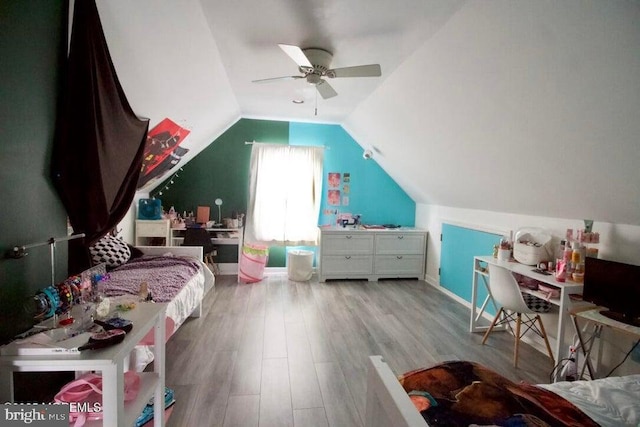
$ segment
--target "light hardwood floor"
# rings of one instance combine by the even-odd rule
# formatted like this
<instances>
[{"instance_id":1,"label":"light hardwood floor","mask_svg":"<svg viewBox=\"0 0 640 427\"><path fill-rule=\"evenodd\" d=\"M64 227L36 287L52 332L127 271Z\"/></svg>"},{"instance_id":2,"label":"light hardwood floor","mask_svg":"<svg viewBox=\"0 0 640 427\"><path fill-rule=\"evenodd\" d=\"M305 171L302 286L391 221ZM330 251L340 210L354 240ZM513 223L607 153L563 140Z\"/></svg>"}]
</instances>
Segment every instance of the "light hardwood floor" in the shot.
<instances>
[{"instance_id":1,"label":"light hardwood floor","mask_svg":"<svg viewBox=\"0 0 640 427\"><path fill-rule=\"evenodd\" d=\"M548 382L551 363L545 355L525 344L521 346L518 370L512 367L513 337L507 333L494 332L484 347L480 343L482 335L468 332L469 310L425 282L412 280L364 281L342 281L297 283L288 280L286 274L267 276L262 282L254 284L237 284L235 276L217 276L215 289L205 299L202 318L188 320L167 343L166 384L175 390L176 404L167 426L266 426L327 426L346 427L363 425L366 390L366 362L369 355L382 355L396 374L448 360L470 360L479 362L516 381L523 380L534 383Z\"/></svg>"}]
</instances>

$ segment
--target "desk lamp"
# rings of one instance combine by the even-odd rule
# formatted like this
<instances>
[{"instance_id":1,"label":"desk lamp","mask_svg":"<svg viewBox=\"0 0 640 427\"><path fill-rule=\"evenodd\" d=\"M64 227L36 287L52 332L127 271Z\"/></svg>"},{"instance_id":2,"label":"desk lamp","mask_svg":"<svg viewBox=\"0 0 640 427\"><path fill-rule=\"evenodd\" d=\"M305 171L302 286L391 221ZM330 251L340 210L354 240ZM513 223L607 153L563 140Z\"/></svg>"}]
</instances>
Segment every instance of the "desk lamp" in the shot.
<instances>
[{"instance_id":1,"label":"desk lamp","mask_svg":"<svg viewBox=\"0 0 640 427\"><path fill-rule=\"evenodd\" d=\"M218 224L221 224L221 206L223 202L222 199L218 198L216 198L214 203L218 206Z\"/></svg>"}]
</instances>

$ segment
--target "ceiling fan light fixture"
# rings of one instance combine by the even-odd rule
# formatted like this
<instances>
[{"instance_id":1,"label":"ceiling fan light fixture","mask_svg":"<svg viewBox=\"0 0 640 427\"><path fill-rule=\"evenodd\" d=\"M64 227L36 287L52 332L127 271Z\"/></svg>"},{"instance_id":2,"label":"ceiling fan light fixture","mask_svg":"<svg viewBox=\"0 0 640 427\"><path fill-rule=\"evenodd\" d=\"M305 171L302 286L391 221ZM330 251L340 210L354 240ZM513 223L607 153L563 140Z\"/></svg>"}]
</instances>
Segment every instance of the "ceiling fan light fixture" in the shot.
<instances>
[{"instance_id":1,"label":"ceiling fan light fixture","mask_svg":"<svg viewBox=\"0 0 640 427\"><path fill-rule=\"evenodd\" d=\"M322 80L320 75L313 73L311 74L309 74L306 78L308 83L314 85L315 85L319 84Z\"/></svg>"}]
</instances>

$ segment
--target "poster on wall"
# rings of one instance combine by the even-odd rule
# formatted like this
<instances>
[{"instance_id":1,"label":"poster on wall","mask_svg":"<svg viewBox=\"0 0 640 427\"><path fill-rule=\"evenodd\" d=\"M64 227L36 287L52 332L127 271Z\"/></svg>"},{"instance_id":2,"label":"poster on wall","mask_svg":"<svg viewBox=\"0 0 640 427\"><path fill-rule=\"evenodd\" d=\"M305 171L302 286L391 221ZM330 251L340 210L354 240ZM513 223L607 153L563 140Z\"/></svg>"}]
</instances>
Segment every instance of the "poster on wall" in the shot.
<instances>
[{"instance_id":1,"label":"poster on wall","mask_svg":"<svg viewBox=\"0 0 640 427\"><path fill-rule=\"evenodd\" d=\"M340 190L328 190L328 204L331 206L339 206L340 204L341 197Z\"/></svg>"},{"instance_id":2,"label":"poster on wall","mask_svg":"<svg viewBox=\"0 0 640 427\"><path fill-rule=\"evenodd\" d=\"M329 206L348 206L350 201L349 195L351 190L351 177L349 172L339 173L341 172L328 172L328 181L327 200Z\"/></svg>"},{"instance_id":3,"label":"poster on wall","mask_svg":"<svg viewBox=\"0 0 640 427\"><path fill-rule=\"evenodd\" d=\"M168 118L165 118L152 129L148 133L144 152L144 156L138 186L139 189L151 179L162 175L178 163L172 163L171 159L165 162L176 150L181 142L189 135L190 131L180 126ZM181 157L186 152L182 151Z\"/></svg>"},{"instance_id":4,"label":"poster on wall","mask_svg":"<svg viewBox=\"0 0 640 427\"><path fill-rule=\"evenodd\" d=\"M334 189L339 187L341 182L341 174L336 172L330 172L328 175L328 180L329 188L333 188Z\"/></svg>"},{"instance_id":5,"label":"poster on wall","mask_svg":"<svg viewBox=\"0 0 640 427\"><path fill-rule=\"evenodd\" d=\"M140 188L160 177L164 175L164 173L171 170L179 163L181 159L189 150L185 148L180 147L176 147L172 153L167 157L155 168L148 174L144 176L141 175L138 182L138 188Z\"/></svg>"}]
</instances>

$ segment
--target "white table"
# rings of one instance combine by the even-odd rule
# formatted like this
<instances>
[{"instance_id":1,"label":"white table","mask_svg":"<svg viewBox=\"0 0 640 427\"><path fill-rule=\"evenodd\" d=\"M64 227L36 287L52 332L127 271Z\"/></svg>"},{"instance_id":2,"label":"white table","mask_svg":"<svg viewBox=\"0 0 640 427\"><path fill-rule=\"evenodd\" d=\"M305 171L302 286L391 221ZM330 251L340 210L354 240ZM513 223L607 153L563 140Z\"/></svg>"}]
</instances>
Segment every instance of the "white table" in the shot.
<instances>
[{"instance_id":1,"label":"white table","mask_svg":"<svg viewBox=\"0 0 640 427\"><path fill-rule=\"evenodd\" d=\"M237 246L238 258L238 263L218 263L222 274L237 274L239 263L241 258L244 233L244 229L242 227L238 228L205 228L211 237L212 244L217 245L226 245ZM171 236L170 246L180 246L184 240L185 228L172 228L170 232Z\"/></svg>"},{"instance_id":2,"label":"white table","mask_svg":"<svg viewBox=\"0 0 640 427\"><path fill-rule=\"evenodd\" d=\"M1 402L13 402L13 371L101 371L103 379L103 422L88 421L85 425L124 426L132 426L152 395L154 396L154 426L159 427L164 425L165 354L165 318L166 304L155 303L137 303L136 309L120 314L133 322L133 329L126 336L122 343L99 350L87 350L78 354L37 356L0 356L0 398ZM138 343L152 329L154 329L154 372L140 372L140 389L136 398L124 404L124 360Z\"/></svg>"},{"instance_id":3,"label":"white table","mask_svg":"<svg viewBox=\"0 0 640 427\"><path fill-rule=\"evenodd\" d=\"M569 310L571 306L570 294L582 294L583 284L570 281L562 282L557 281L554 275L545 275L532 271L535 267L518 263L514 261L501 261L490 256L474 257L471 308L470 332L485 332L488 326L479 326L479 321L490 302L497 308L489 290L488 283L489 275L487 265L492 264L505 268L515 273L537 280L560 290L560 297L548 299L550 303L559 307L559 312L554 356L556 360L560 360L569 349L564 343L564 336L566 323L569 319ZM480 308L478 308L478 283L483 283L488 294ZM527 293L546 299L546 294L538 291L526 290Z\"/></svg>"},{"instance_id":4,"label":"white table","mask_svg":"<svg viewBox=\"0 0 640 427\"><path fill-rule=\"evenodd\" d=\"M640 339L640 327L629 325L607 317L600 313L603 310L607 310L603 307L598 307L588 306L577 309L571 311L574 327L579 340L579 344L585 357L584 365L580 373L580 379L583 379L585 367L589 370L589 378L593 380L599 378L598 372L600 367L600 357L602 353L602 331L605 327L617 332L622 333L636 340ZM600 337L598 356L596 360L596 368L594 368L591 358L594 342ZM590 334L586 331L588 326L592 326L594 330ZM584 329L580 327L579 320L584 324Z\"/></svg>"}]
</instances>

